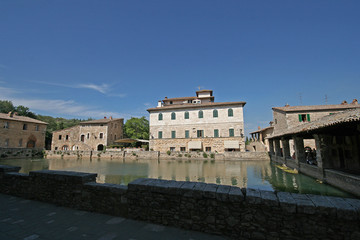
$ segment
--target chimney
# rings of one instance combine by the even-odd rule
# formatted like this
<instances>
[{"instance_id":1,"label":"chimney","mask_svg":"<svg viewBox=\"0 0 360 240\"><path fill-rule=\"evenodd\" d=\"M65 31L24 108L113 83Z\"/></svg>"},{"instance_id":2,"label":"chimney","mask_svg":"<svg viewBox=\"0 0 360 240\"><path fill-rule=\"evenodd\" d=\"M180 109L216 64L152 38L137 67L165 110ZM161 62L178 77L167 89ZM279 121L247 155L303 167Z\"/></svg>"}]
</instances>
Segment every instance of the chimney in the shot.
<instances>
[{"instance_id":1,"label":"chimney","mask_svg":"<svg viewBox=\"0 0 360 240\"><path fill-rule=\"evenodd\" d=\"M111 115L109 118L111 121L113 119Z\"/></svg>"},{"instance_id":2,"label":"chimney","mask_svg":"<svg viewBox=\"0 0 360 240\"><path fill-rule=\"evenodd\" d=\"M258 130L261 130L261 128L262 127L258 126Z\"/></svg>"},{"instance_id":3,"label":"chimney","mask_svg":"<svg viewBox=\"0 0 360 240\"><path fill-rule=\"evenodd\" d=\"M345 105L348 104L346 100L344 100L341 104L341 105Z\"/></svg>"},{"instance_id":4,"label":"chimney","mask_svg":"<svg viewBox=\"0 0 360 240\"><path fill-rule=\"evenodd\" d=\"M166 99L168 99L167 95L165 98Z\"/></svg>"},{"instance_id":5,"label":"chimney","mask_svg":"<svg viewBox=\"0 0 360 240\"><path fill-rule=\"evenodd\" d=\"M104 115L104 119L107 119L106 115L105 117Z\"/></svg>"},{"instance_id":6,"label":"chimney","mask_svg":"<svg viewBox=\"0 0 360 240\"><path fill-rule=\"evenodd\" d=\"M12 118L14 116L14 112L12 111L11 110L8 114L8 116Z\"/></svg>"},{"instance_id":7,"label":"chimney","mask_svg":"<svg viewBox=\"0 0 360 240\"><path fill-rule=\"evenodd\" d=\"M358 100L357 99L353 99L352 103L350 104L354 104L357 105L358 104Z\"/></svg>"},{"instance_id":8,"label":"chimney","mask_svg":"<svg viewBox=\"0 0 360 240\"><path fill-rule=\"evenodd\" d=\"M287 104L286 103L285 107L289 107L291 105Z\"/></svg>"}]
</instances>

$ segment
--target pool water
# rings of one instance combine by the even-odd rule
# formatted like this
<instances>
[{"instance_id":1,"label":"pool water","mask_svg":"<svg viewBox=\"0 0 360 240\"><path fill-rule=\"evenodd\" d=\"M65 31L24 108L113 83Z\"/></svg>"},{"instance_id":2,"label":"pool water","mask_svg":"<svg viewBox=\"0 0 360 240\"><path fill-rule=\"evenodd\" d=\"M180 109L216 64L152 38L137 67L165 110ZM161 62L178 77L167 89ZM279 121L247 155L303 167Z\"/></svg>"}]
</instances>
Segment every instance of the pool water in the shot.
<instances>
[{"instance_id":1,"label":"pool water","mask_svg":"<svg viewBox=\"0 0 360 240\"><path fill-rule=\"evenodd\" d=\"M182 181L191 181L236 186L243 188L255 188L263 190L276 191L283 191L296 193L324 195L346 197L354 197L352 195L332 186L322 183L312 178L302 174L294 174L285 172L268 161L231 161L197 160L192 159L182 160L131 160L115 159L111 160L85 159L74 159L70 160L66 159L5 159L0 161L0 165L22 166L20 172L25 173L36 170L59 170L98 173L97 182L102 183L109 183L125 185L134 180L140 178L152 178Z\"/></svg>"}]
</instances>

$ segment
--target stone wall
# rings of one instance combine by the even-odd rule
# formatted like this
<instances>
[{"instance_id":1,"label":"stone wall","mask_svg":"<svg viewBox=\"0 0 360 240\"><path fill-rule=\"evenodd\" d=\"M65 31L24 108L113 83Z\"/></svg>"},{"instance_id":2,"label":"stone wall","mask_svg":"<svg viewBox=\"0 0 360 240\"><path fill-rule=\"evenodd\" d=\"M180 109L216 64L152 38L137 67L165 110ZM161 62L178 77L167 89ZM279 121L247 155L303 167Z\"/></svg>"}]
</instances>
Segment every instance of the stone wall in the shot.
<instances>
[{"instance_id":1,"label":"stone wall","mask_svg":"<svg viewBox=\"0 0 360 240\"><path fill-rule=\"evenodd\" d=\"M38 200L79 209L132 218L161 224L228 236L238 239L360 239L360 200L312 195L304 195L282 192L277 193L252 189L241 189L237 187L191 182L182 182L153 179L138 179L125 186L109 184L101 184L94 182L97 174L43 170L32 172L28 174L19 174L19 167L0 166L0 192L30 199Z\"/></svg>"},{"instance_id":2,"label":"stone wall","mask_svg":"<svg viewBox=\"0 0 360 240\"><path fill-rule=\"evenodd\" d=\"M23 158L42 157L43 155L43 150L39 149L18 148L17 148L0 148L0 159L4 159L9 158L14 159Z\"/></svg>"},{"instance_id":3,"label":"stone wall","mask_svg":"<svg viewBox=\"0 0 360 240\"><path fill-rule=\"evenodd\" d=\"M192 159L225 160L270 160L269 154L266 152L230 152L220 153L196 152L167 152L167 153L155 151L113 151L109 150L105 151L59 151L61 150L53 151L46 151L46 158L78 159L98 158L103 159L116 159L131 158L168 160L171 159Z\"/></svg>"}]
</instances>

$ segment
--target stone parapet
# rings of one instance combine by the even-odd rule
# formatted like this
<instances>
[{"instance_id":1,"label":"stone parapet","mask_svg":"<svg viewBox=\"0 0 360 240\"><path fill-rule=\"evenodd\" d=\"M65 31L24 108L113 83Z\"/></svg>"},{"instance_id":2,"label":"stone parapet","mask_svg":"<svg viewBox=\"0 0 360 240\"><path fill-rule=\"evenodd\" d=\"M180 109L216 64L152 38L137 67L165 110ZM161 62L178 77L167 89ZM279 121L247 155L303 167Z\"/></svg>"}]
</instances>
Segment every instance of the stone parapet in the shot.
<instances>
[{"instance_id":1,"label":"stone parapet","mask_svg":"<svg viewBox=\"0 0 360 240\"><path fill-rule=\"evenodd\" d=\"M133 181L127 186L112 184L100 184L95 182L96 174L59 171L36 171L29 174L18 174L19 168L4 166L0 166L0 192L75 208L85 210L132 218L151 222L194 230L223 235L238 239L359 239L360 233L360 199L354 199L313 195L308 194L304 195L284 192L273 192L247 188L242 189L237 187L196 182L173 181L143 178Z\"/></svg>"}]
</instances>

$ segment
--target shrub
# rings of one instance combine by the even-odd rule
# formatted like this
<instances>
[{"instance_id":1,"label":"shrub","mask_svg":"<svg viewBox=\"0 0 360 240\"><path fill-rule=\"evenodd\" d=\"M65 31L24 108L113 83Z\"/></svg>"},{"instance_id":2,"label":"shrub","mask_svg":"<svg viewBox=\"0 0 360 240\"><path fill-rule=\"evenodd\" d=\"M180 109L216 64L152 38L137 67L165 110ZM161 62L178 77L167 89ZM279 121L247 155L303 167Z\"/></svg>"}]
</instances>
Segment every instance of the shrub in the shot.
<instances>
[{"instance_id":1,"label":"shrub","mask_svg":"<svg viewBox=\"0 0 360 240\"><path fill-rule=\"evenodd\" d=\"M167 155L170 155L171 153L171 151L169 149L167 152Z\"/></svg>"},{"instance_id":2,"label":"shrub","mask_svg":"<svg viewBox=\"0 0 360 240\"><path fill-rule=\"evenodd\" d=\"M203 153L203 157L206 158L208 157L208 154L204 152Z\"/></svg>"},{"instance_id":3,"label":"shrub","mask_svg":"<svg viewBox=\"0 0 360 240\"><path fill-rule=\"evenodd\" d=\"M215 158L215 154L213 153L211 153L210 156L210 158Z\"/></svg>"}]
</instances>

